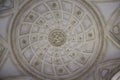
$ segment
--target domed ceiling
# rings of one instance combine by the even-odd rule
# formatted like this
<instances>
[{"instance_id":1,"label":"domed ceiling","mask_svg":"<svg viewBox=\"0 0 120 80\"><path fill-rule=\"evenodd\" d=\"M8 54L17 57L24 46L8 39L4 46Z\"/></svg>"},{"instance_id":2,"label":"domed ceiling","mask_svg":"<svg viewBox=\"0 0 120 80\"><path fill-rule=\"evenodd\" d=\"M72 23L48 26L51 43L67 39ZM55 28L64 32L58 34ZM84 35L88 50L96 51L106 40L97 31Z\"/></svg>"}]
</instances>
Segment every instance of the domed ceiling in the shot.
<instances>
[{"instance_id":1,"label":"domed ceiling","mask_svg":"<svg viewBox=\"0 0 120 80\"><path fill-rule=\"evenodd\" d=\"M98 1L90 0L92 1L76 0L25 0L27 1L21 0L0 0L0 32L0 52L2 56L0 56L1 61L0 72L0 78L4 80L14 80L12 79L19 80L110 80L115 74L119 75L118 74L120 63L120 38L119 23L120 19L119 14L120 1ZM108 7L107 11L111 12L111 17L107 20L105 19L107 15L103 15L105 11L104 7ZM112 6L112 8L117 7L113 11L108 8ZM9 65L12 69L10 71ZM103 9L101 6L104 4ZM100 11L103 10L104 12Z\"/></svg>"}]
</instances>

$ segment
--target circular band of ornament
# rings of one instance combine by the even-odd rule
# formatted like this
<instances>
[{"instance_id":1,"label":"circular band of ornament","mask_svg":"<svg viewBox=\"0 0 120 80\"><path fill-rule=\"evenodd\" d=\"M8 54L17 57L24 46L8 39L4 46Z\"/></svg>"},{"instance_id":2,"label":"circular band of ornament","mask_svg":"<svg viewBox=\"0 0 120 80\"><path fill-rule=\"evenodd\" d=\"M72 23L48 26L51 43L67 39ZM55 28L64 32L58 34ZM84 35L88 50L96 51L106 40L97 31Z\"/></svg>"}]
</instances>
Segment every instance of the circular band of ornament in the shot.
<instances>
[{"instance_id":1,"label":"circular band of ornament","mask_svg":"<svg viewBox=\"0 0 120 80\"><path fill-rule=\"evenodd\" d=\"M15 19L13 25L11 29L11 44L12 50L17 60L25 70L38 78L42 80L47 80L45 79L54 80L60 80L62 79L67 80L71 80L80 77L86 73L89 69L95 62L102 48L102 35L103 31L100 24L98 19L95 14L88 5L84 1L80 0L81 1L73 0L33 0L35 1L30 1L20 10Z\"/></svg>"}]
</instances>

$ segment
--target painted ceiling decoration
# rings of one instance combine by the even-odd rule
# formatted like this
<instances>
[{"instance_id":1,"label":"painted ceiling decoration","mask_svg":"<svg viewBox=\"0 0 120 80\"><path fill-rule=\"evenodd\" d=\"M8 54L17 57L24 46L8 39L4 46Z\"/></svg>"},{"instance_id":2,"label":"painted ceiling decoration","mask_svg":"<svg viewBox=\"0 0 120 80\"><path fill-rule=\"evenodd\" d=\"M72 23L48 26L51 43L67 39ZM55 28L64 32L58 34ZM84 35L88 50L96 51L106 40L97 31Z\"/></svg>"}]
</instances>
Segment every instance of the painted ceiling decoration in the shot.
<instances>
[{"instance_id":1,"label":"painted ceiling decoration","mask_svg":"<svg viewBox=\"0 0 120 80\"><path fill-rule=\"evenodd\" d=\"M0 79L5 80L111 80L111 79L115 80L119 80L120 74L119 75L120 67L120 1L115 0L106 1L108 0L99 1L101 0L0 0ZM104 21L106 20L103 13L106 11L103 8L107 6L109 12L111 12L111 17L109 17L108 21ZM112 10L114 6L116 9ZM101 6L97 5L101 3Z\"/></svg>"}]
</instances>

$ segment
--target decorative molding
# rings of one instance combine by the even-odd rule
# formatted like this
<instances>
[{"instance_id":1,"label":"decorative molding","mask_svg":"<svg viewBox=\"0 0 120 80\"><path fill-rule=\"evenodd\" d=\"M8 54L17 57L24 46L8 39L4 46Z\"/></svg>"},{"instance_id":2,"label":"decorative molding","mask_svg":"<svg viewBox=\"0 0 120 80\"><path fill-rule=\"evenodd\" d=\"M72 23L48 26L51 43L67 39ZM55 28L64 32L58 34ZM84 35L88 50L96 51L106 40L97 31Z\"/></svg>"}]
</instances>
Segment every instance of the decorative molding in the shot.
<instances>
[{"instance_id":1,"label":"decorative molding","mask_svg":"<svg viewBox=\"0 0 120 80\"><path fill-rule=\"evenodd\" d=\"M100 23L96 14L92 10L86 2L82 1L62 1L58 0L54 1L39 1L35 0L37 1L29 1L19 12L15 19L15 20L11 28L11 47L14 55L19 64L27 71L36 77L40 79L67 79L69 80L74 79L78 77L82 77L83 74L88 73L86 72L90 70L89 69L95 62L102 49L103 41L103 33L102 27Z\"/></svg>"},{"instance_id":2,"label":"decorative molding","mask_svg":"<svg viewBox=\"0 0 120 80\"><path fill-rule=\"evenodd\" d=\"M1 67L5 60L8 53L8 46L5 40L0 36L0 67Z\"/></svg>"},{"instance_id":3,"label":"decorative molding","mask_svg":"<svg viewBox=\"0 0 120 80\"><path fill-rule=\"evenodd\" d=\"M31 77L23 76L22 76L17 76L13 77L9 77L1 80L36 80L32 78Z\"/></svg>"},{"instance_id":4,"label":"decorative molding","mask_svg":"<svg viewBox=\"0 0 120 80\"><path fill-rule=\"evenodd\" d=\"M108 34L107 37L111 40L119 47L120 47L120 23L119 25L120 21L120 6L119 6L114 13L110 19L107 25L107 30Z\"/></svg>"},{"instance_id":5,"label":"decorative molding","mask_svg":"<svg viewBox=\"0 0 120 80\"><path fill-rule=\"evenodd\" d=\"M120 48L120 5L115 9L111 12L112 16L108 18L109 20L105 22L105 17L99 9L95 4L100 3L100 4L105 3L112 3L116 2L120 3L120 0L0 0L0 16L1 20L11 14L13 14L8 22L7 33L7 38L3 39L0 35L0 70L7 57L10 57L14 63L13 65L20 71L21 75L26 75L24 76L7 77L2 80L60 80L90 80L86 77L92 77L89 79L100 80L111 80L117 73L120 69L120 59L111 60L103 62L103 59L108 50L109 46L107 42L111 40L114 44L118 46L117 48ZM8 52L10 53L8 56ZM118 79L120 78L116 78L116 80Z\"/></svg>"},{"instance_id":6,"label":"decorative molding","mask_svg":"<svg viewBox=\"0 0 120 80\"><path fill-rule=\"evenodd\" d=\"M98 65L95 71L94 77L95 75L95 80L108 80L112 79L113 76L119 71L120 71L120 59L116 59L118 60L113 60L107 61Z\"/></svg>"}]
</instances>

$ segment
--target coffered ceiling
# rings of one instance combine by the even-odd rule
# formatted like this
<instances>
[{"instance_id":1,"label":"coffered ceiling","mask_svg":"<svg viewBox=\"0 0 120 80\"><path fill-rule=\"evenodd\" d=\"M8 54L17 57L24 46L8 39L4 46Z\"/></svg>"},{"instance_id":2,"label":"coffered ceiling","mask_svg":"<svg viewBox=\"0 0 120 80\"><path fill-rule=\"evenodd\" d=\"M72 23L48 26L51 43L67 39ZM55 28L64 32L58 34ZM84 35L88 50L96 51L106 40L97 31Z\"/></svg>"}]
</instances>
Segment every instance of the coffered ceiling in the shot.
<instances>
[{"instance_id":1,"label":"coffered ceiling","mask_svg":"<svg viewBox=\"0 0 120 80\"><path fill-rule=\"evenodd\" d=\"M120 74L119 75L120 67L120 0L0 0L0 79L5 80L119 80Z\"/></svg>"}]
</instances>

